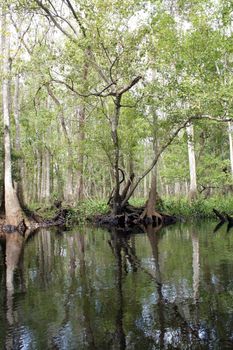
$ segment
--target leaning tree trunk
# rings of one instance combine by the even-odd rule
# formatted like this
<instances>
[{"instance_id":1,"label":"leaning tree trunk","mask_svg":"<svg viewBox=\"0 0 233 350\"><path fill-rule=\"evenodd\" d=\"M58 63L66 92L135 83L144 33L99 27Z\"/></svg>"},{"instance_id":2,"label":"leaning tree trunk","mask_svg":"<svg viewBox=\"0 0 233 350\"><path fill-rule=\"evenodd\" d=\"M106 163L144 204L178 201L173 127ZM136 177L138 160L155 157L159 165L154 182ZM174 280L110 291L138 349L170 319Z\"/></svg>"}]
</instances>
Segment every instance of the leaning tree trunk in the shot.
<instances>
[{"instance_id":1,"label":"leaning tree trunk","mask_svg":"<svg viewBox=\"0 0 233 350\"><path fill-rule=\"evenodd\" d=\"M9 87L10 66L9 47L10 43L9 39L9 35L7 35L7 15L4 9L2 11L2 47L3 65L2 70L3 70L2 93L3 116L4 136L4 173L5 195L5 209L6 219L7 223L13 225L17 226L23 218L23 215L16 192L13 186L12 177L11 147L10 126L9 99L9 92L8 85Z\"/></svg>"}]
</instances>

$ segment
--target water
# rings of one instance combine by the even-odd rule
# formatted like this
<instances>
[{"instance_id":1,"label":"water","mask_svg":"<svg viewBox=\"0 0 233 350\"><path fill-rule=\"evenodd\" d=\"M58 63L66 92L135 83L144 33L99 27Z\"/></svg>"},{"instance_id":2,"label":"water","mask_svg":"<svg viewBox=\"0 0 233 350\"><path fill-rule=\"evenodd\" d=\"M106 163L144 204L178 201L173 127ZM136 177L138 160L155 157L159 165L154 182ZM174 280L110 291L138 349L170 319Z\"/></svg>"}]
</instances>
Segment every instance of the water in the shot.
<instances>
[{"instance_id":1,"label":"water","mask_svg":"<svg viewBox=\"0 0 233 350\"><path fill-rule=\"evenodd\" d=\"M75 229L71 232L59 232L55 230L41 230L25 243L11 235L6 249L0 247L0 349L164 349L233 349L233 230L227 233L225 225L214 234L215 222L199 222L192 224L177 224L156 232L150 229L147 233L128 236L89 227ZM7 262L7 270L5 266L5 254Z\"/></svg>"}]
</instances>

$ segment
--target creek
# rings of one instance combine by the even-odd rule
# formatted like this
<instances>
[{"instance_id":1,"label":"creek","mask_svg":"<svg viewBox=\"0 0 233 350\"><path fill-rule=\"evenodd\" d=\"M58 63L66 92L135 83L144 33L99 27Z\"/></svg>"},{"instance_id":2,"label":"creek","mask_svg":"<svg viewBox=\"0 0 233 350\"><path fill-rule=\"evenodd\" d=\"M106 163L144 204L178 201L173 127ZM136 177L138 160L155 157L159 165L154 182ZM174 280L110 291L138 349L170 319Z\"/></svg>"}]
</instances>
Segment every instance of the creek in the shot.
<instances>
[{"instance_id":1,"label":"creek","mask_svg":"<svg viewBox=\"0 0 233 350\"><path fill-rule=\"evenodd\" d=\"M14 260L17 242L8 250L0 246L0 349L86 349L185 349L233 349L233 230L228 232L225 224L214 234L215 221L200 221L191 223L180 223L157 230L151 228L143 234L126 235L119 232L90 227L76 227L69 231L62 232L55 229L42 229L32 236L20 250L20 257L16 264Z\"/></svg>"}]
</instances>

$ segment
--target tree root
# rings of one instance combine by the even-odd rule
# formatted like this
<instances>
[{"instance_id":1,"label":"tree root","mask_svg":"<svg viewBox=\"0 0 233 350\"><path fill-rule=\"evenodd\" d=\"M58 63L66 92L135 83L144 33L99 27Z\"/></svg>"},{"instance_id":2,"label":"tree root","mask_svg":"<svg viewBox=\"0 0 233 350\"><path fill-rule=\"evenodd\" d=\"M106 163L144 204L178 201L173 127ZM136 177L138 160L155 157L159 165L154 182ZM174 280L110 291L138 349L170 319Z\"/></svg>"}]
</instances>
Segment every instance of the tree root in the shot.
<instances>
[{"instance_id":1,"label":"tree root","mask_svg":"<svg viewBox=\"0 0 233 350\"><path fill-rule=\"evenodd\" d=\"M56 214L53 218L49 219L44 219L39 215L38 214L31 211L27 208L24 208L24 213L26 214L30 224L29 223L30 227L28 227L24 220L21 221L18 226L11 225L3 223L0 227L0 231L2 232L1 238L4 238L4 234L8 234L16 232L20 233L23 236L28 228L33 228L33 229L50 227L53 226L61 226L65 225L66 219L68 212L68 210L59 206L58 207L55 203L55 207L57 208L57 212Z\"/></svg>"},{"instance_id":2,"label":"tree root","mask_svg":"<svg viewBox=\"0 0 233 350\"><path fill-rule=\"evenodd\" d=\"M115 227L121 227L126 229L132 227L143 225L151 225L155 226L172 224L176 222L177 218L168 214L162 213L155 210L149 212L147 207L134 207L128 204L124 209L120 215L106 214L108 215L98 215L93 218L92 222L100 226Z\"/></svg>"},{"instance_id":3,"label":"tree root","mask_svg":"<svg viewBox=\"0 0 233 350\"><path fill-rule=\"evenodd\" d=\"M162 215L154 210L152 210L149 208L145 207L144 211L143 212L140 216L139 220L143 222L148 225L150 224L154 224L156 226L163 224L163 219Z\"/></svg>"}]
</instances>

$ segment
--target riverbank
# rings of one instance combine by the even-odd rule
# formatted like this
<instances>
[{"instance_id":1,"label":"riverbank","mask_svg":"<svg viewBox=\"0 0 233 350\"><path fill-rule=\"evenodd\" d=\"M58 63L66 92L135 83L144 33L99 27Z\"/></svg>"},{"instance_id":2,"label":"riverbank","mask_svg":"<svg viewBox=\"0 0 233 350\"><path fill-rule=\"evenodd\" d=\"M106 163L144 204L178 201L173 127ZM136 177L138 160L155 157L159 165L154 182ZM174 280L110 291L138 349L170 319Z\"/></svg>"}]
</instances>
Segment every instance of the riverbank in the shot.
<instances>
[{"instance_id":1,"label":"riverbank","mask_svg":"<svg viewBox=\"0 0 233 350\"><path fill-rule=\"evenodd\" d=\"M220 197L220 195L206 199L200 197L191 202L186 198L182 197L179 198L175 197L168 197L163 198L163 202L157 210L179 217L186 219L197 218L217 218L213 212L213 208L217 209L220 212L224 212L233 215L233 196L228 196ZM89 199L81 202L74 206L64 203L64 207L68 208L68 217L67 215L68 224L71 225L84 222L89 219L97 215L104 215L108 213L109 209L107 204L107 200ZM35 211L40 206L39 212L45 217L50 217L53 215L54 207L45 207L35 204L30 208ZM131 200L129 203L137 207L145 204L145 199L140 198Z\"/></svg>"}]
</instances>

